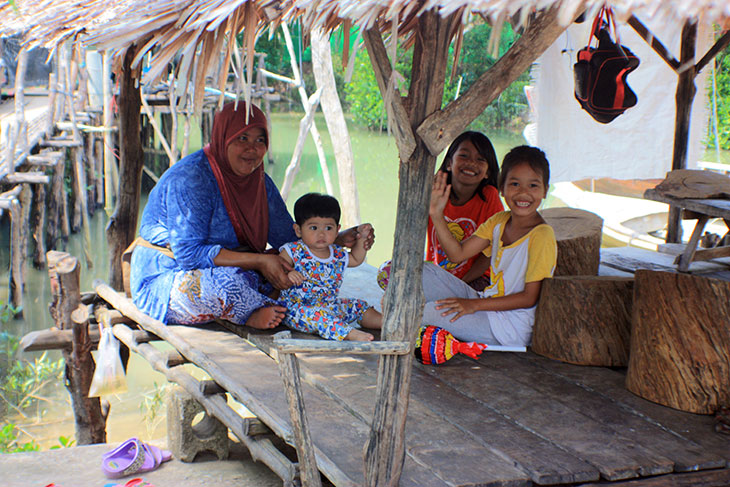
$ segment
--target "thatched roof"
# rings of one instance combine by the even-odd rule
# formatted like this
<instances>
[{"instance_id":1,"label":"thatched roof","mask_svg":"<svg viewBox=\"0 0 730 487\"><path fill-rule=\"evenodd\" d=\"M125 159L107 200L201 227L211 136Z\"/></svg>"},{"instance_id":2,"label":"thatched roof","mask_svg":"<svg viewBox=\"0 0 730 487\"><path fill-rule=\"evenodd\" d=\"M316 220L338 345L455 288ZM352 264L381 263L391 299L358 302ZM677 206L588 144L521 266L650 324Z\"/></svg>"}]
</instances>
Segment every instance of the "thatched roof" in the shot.
<instances>
[{"instance_id":1,"label":"thatched roof","mask_svg":"<svg viewBox=\"0 0 730 487\"><path fill-rule=\"evenodd\" d=\"M0 35L7 35L22 31L26 33L26 43L31 47L40 45L53 49L64 40L77 39L88 46L111 50L117 57L133 44L137 46L135 63L139 64L145 54L155 48L150 70L145 76L144 82L152 81L164 71L176 55L180 55L178 66L178 80L193 80L195 87L202 87L206 76L219 61L218 53L224 52L223 66L229 66L231 57L244 60L234 65L237 75L241 76L241 64L247 66L250 74L253 60L247 53L252 52L256 37L268 26L300 17L307 27L320 26L330 31L344 22L366 28L377 26L399 36L408 35L414 18L426 10L437 9L442 16L457 14L465 25L470 15L478 14L499 27L505 19L522 25L535 10L558 6L560 23L567 25L584 9L591 16L604 4L603 0L279 0L16 0L14 6L0 0ZM618 18L625 19L635 12L641 16L658 16L668 22L684 22L688 19L699 19L724 25L730 17L730 0L608 0ZM244 52L237 53L232 34L244 32ZM219 85L224 79L225 68L219 75ZM196 90L196 97L202 96L202 90Z\"/></svg>"}]
</instances>

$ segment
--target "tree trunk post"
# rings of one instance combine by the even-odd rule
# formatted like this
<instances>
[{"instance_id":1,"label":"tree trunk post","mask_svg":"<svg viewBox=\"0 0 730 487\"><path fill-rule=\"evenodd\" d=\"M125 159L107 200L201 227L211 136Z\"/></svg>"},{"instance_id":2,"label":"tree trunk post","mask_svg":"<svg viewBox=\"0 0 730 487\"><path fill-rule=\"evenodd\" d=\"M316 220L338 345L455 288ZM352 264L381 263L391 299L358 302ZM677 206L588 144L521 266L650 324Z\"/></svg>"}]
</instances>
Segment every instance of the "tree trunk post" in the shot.
<instances>
[{"instance_id":1,"label":"tree trunk post","mask_svg":"<svg viewBox=\"0 0 730 487\"><path fill-rule=\"evenodd\" d=\"M672 166L672 170L683 169L687 168L688 142L692 104L696 91L695 78L697 74L694 63L696 46L697 22L689 19L683 27L681 37L681 47L679 75L675 98L676 111ZM670 206L667 236L666 241L670 243L681 242L680 209L674 206Z\"/></svg>"},{"instance_id":2,"label":"tree trunk post","mask_svg":"<svg viewBox=\"0 0 730 487\"><path fill-rule=\"evenodd\" d=\"M391 279L384 302L383 340L414 342L417 329L421 322L423 304L422 275L423 256L422 251L426 231L427 211L436 159L420 139L416 137L416 149L407 159L401 158L399 173L400 184L396 222L395 246ZM365 452L365 486L398 486L405 454L405 426L410 390L410 382L413 353L400 356L384 356L379 359L376 392L377 396L371 429ZM446 60L453 17L441 18L434 9L419 16L412 65L412 80L409 93L410 107L410 127L400 127L406 132L418 126L427 116L441 107L446 68ZM367 48L377 75L381 94L385 95L389 79L383 75L389 68L382 37L371 32L366 37Z\"/></svg>"},{"instance_id":3,"label":"tree trunk post","mask_svg":"<svg viewBox=\"0 0 730 487\"><path fill-rule=\"evenodd\" d=\"M137 48L130 46L125 54L120 79L119 114L120 160L118 194L115 211L108 224L106 232L109 251L109 281L112 288L123 290L123 283L121 267L121 255L135 237L141 188L141 179L144 155L140 137L141 100L139 88L134 86L139 74L130 67Z\"/></svg>"},{"instance_id":4,"label":"tree trunk post","mask_svg":"<svg viewBox=\"0 0 730 487\"><path fill-rule=\"evenodd\" d=\"M50 306L50 312L58 328L64 330L72 330L73 336L71 349L64 349L63 354L66 365L65 375L74 413L76 430L76 440L78 445L83 445L106 442L106 416L102 414L101 403L99 397L89 398L88 394L94 371L94 363L91 354L91 343L88 332L88 310L81 302L80 289L80 269L76 258L65 252L50 251L47 255L49 277L51 282L52 302Z\"/></svg>"},{"instance_id":5,"label":"tree trunk post","mask_svg":"<svg viewBox=\"0 0 730 487\"><path fill-rule=\"evenodd\" d=\"M22 252L22 213L21 206L17 198L13 198L10 203L11 233L11 237L10 292L10 301L15 309L20 310L16 316L22 317L23 295L24 282L23 277L25 273L24 268L24 262Z\"/></svg>"},{"instance_id":6,"label":"tree trunk post","mask_svg":"<svg viewBox=\"0 0 730 487\"><path fill-rule=\"evenodd\" d=\"M317 28L311 32L311 39L313 70L317 86L322 88L321 105L324 114L333 148L338 171L343 223L344 227L360 224L359 200L357 191L353 153L346 122L336 89L329 39L322 29Z\"/></svg>"},{"instance_id":7,"label":"tree trunk post","mask_svg":"<svg viewBox=\"0 0 730 487\"><path fill-rule=\"evenodd\" d=\"M34 244L35 251L33 257L33 263L35 268L40 269L44 267L46 263L46 242L45 238L46 230L46 214L47 210L46 205L46 186L41 184L36 187L34 194L32 218L31 225L31 229L35 245Z\"/></svg>"}]
</instances>

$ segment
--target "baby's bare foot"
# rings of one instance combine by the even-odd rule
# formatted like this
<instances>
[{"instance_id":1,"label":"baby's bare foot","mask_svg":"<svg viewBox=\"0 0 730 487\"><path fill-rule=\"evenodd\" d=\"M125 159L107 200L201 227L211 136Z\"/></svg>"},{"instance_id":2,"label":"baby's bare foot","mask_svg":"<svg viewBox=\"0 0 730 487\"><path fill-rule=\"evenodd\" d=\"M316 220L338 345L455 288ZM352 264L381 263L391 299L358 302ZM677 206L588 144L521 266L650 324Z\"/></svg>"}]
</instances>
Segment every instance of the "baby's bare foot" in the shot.
<instances>
[{"instance_id":1,"label":"baby's bare foot","mask_svg":"<svg viewBox=\"0 0 730 487\"><path fill-rule=\"evenodd\" d=\"M364 332L357 329L352 329L350 333L345 337L345 340L354 341L371 341L375 338L370 333Z\"/></svg>"},{"instance_id":2,"label":"baby's bare foot","mask_svg":"<svg viewBox=\"0 0 730 487\"><path fill-rule=\"evenodd\" d=\"M245 325L257 329L262 329L262 330L274 328L282 322L286 312L286 308L279 306L270 306L257 309L257 310L252 313Z\"/></svg>"}]
</instances>

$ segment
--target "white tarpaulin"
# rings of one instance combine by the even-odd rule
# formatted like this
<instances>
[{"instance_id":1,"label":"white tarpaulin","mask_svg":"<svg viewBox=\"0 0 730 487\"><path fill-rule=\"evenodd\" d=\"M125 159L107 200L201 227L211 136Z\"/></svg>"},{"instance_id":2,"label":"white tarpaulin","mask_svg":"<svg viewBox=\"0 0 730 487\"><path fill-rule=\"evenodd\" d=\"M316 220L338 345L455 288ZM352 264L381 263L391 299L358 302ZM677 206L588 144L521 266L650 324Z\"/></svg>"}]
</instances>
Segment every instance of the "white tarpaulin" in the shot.
<instances>
[{"instance_id":1,"label":"white tarpaulin","mask_svg":"<svg viewBox=\"0 0 730 487\"><path fill-rule=\"evenodd\" d=\"M592 24L592 18L580 24L573 24L538 60L534 72L535 80L531 98L535 125L525 132L531 142L545 151L551 166L551 182L572 181L588 178L608 177L622 179L664 178L671 167L675 117L675 95L678 77L675 73L629 25L617 23L621 42L640 58L640 66L627 77L628 84L638 96L638 103L608 124L598 123L582 109L574 96L573 64L576 60L577 51L586 45ZM712 65L708 65L696 79L697 91L691 116L689 149L687 168L694 168L701 153L707 118L705 81ZM636 15L678 60L682 25L653 25L651 20ZM709 29L699 24L696 60L705 53L709 45Z\"/></svg>"}]
</instances>

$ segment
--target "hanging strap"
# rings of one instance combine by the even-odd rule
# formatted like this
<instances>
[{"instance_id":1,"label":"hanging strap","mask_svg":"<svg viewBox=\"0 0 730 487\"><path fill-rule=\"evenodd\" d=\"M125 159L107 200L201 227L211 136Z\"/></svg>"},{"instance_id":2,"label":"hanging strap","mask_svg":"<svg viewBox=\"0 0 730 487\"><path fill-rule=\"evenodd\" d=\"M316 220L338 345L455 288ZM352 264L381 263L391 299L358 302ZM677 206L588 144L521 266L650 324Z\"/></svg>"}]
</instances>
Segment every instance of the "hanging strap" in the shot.
<instances>
[{"instance_id":1,"label":"hanging strap","mask_svg":"<svg viewBox=\"0 0 730 487\"><path fill-rule=\"evenodd\" d=\"M122 273L124 290L127 296L131 297L130 275L131 271L131 260L133 251L138 245L156 250L170 258L174 258L173 252L168 248L155 245L138 236L125 250L122 255Z\"/></svg>"}]
</instances>

